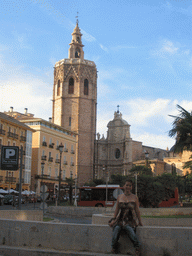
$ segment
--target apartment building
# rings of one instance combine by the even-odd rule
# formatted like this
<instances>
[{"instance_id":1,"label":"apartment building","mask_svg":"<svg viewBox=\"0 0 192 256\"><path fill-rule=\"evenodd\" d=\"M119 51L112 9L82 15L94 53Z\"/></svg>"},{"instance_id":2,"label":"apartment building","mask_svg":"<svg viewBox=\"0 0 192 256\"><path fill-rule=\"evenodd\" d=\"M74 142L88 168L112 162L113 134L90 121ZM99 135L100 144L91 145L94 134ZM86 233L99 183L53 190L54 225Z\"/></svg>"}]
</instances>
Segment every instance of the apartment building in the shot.
<instances>
[{"instance_id":1,"label":"apartment building","mask_svg":"<svg viewBox=\"0 0 192 256\"><path fill-rule=\"evenodd\" d=\"M21 146L23 147L22 176L22 188L23 190L27 189L28 190L30 189L31 179L31 169L32 147L32 135L35 131L31 128L25 124L17 120L12 117L7 115L4 113L0 112L0 149L2 145L3 146L18 146L21 150ZM18 189L19 185L19 170L15 171L4 170L0 170L0 188L7 190L12 188L13 189Z\"/></svg>"},{"instance_id":2,"label":"apartment building","mask_svg":"<svg viewBox=\"0 0 192 256\"><path fill-rule=\"evenodd\" d=\"M47 121L43 119L39 118L35 118L33 114L28 113L26 108L24 114L15 112L11 109L7 114L14 116L16 118L22 123L28 126L32 129L36 131L33 135L32 140L32 153L31 176L31 188L38 193L40 193L40 188L43 182L48 188L50 196L56 193L58 187L60 167L61 167L61 184L61 189L66 189L66 184L65 179L71 177L75 178L77 174L76 163L76 133L67 130L60 126L53 123L51 118ZM60 156L59 145L62 143L63 147L63 151ZM60 157L61 155L61 166L60 165Z\"/></svg>"}]
</instances>

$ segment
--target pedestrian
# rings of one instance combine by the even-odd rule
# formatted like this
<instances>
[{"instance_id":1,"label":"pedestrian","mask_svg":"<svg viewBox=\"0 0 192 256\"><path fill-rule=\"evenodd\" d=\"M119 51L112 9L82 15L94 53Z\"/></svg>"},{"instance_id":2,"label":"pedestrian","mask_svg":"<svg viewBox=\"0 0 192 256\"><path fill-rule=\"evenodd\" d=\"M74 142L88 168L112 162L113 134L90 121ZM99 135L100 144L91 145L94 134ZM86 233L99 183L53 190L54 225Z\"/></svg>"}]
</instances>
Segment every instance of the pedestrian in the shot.
<instances>
[{"instance_id":1,"label":"pedestrian","mask_svg":"<svg viewBox=\"0 0 192 256\"><path fill-rule=\"evenodd\" d=\"M123 187L124 191L124 193L118 196L114 216L109 222L109 226L113 228L112 239L112 253L117 255L118 251L118 242L120 235L121 231L124 230L132 242L135 248L136 254L136 256L140 256L140 243L135 233L136 228L138 225L143 226L140 214L138 197L136 195L132 194L132 181L127 179Z\"/></svg>"}]
</instances>

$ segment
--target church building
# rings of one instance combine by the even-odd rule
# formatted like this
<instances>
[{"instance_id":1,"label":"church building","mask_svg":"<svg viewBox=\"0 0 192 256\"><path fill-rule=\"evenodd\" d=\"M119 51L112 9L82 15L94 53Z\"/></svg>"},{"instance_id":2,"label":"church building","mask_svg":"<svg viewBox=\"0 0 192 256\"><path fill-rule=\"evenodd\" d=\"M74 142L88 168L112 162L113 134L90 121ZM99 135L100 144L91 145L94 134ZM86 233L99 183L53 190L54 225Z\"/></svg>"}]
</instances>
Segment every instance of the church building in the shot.
<instances>
[{"instance_id":1,"label":"church building","mask_svg":"<svg viewBox=\"0 0 192 256\"><path fill-rule=\"evenodd\" d=\"M52 116L53 123L59 125L68 130L78 133L77 140L76 156L78 185L83 185L84 183L93 179L94 144L94 140L96 135L96 115L97 93L97 71L95 63L92 61L84 59L84 54L82 41L82 37L77 18L76 26L72 34L72 40L70 44L68 58L60 60L55 64L54 71L53 99Z\"/></svg>"}]
</instances>

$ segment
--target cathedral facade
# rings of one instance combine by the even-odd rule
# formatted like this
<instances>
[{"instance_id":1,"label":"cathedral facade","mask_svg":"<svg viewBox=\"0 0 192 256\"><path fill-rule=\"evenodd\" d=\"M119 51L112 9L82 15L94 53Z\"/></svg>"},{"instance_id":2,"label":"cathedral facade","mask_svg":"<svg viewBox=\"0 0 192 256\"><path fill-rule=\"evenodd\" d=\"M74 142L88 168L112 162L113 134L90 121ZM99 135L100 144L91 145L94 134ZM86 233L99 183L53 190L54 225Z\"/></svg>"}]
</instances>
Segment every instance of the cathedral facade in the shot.
<instances>
[{"instance_id":1,"label":"cathedral facade","mask_svg":"<svg viewBox=\"0 0 192 256\"><path fill-rule=\"evenodd\" d=\"M85 60L82 41L82 35L79 28L77 20L75 29L72 34L72 40L70 44L68 58L61 60L55 64L54 73L53 99L52 118L54 123L63 127L68 130L76 132L78 135L76 151L77 158L76 160L77 166L77 173L78 185L83 185L84 183L93 179L94 144L94 141L96 133L96 115L97 93L97 71L95 63L93 61Z\"/></svg>"},{"instance_id":2,"label":"cathedral facade","mask_svg":"<svg viewBox=\"0 0 192 256\"><path fill-rule=\"evenodd\" d=\"M131 168L135 165L145 165L146 157L146 152L148 156L148 160L150 160L151 165L154 175L157 175L165 171L165 164L162 160L169 155L168 151L161 149L142 145L142 142L136 141L131 138L130 131L130 125L122 118L122 114L117 110L114 114L114 119L110 121L107 125L108 129L106 139L103 134L102 138L98 132L97 137L95 144L95 163L94 168L95 178L102 179L106 177L106 174L110 179L110 175L115 174L128 175Z\"/></svg>"}]
</instances>

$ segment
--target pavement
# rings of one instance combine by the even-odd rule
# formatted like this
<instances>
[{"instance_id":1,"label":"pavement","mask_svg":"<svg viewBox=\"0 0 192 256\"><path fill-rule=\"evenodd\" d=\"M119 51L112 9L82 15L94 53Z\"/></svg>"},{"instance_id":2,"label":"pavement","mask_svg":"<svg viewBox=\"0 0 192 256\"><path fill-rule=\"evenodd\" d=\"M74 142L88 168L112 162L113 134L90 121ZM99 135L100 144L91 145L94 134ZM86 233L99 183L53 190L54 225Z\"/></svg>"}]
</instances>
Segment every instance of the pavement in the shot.
<instances>
[{"instance_id":1,"label":"pavement","mask_svg":"<svg viewBox=\"0 0 192 256\"><path fill-rule=\"evenodd\" d=\"M53 250L53 249L50 250L46 249L36 248L18 247L14 247L0 245L0 256L41 256L41 255L46 256L106 256L111 256L115 254L105 253L107 254L102 253L86 252L68 251ZM121 254L121 256L126 256L123 254Z\"/></svg>"}]
</instances>

